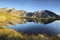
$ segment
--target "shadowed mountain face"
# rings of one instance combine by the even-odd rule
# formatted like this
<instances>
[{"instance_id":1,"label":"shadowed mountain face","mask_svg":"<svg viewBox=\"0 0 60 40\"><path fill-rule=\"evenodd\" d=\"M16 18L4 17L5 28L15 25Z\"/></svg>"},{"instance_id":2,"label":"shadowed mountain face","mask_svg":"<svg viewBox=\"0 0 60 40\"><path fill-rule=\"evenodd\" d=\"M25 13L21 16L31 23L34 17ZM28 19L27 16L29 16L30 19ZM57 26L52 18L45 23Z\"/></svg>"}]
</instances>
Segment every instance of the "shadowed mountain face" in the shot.
<instances>
[{"instance_id":1,"label":"shadowed mountain face","mask_svg":"<svg viewBox=\"0 0 60 40\"><path fill-rule=\"evenodd\" d=\"M40 18L59 18L59 16L53 12L48 10L42 10L41 12L37 11L36 13L35 11L35 15Z\"/></svg>"},{"instance_id":2,"label":"shadowed mountain face","mask_svg":"<svg viewBox=\"0 0 60 40\"><path fill-rule=\"evenodd\" d=\"M28 17L35 17L37 19L30 19L32 18L26 20L28 21L37 23L41 22L39 23L47 24L52 22L56 20L60 20L60 16L51 11L47 10L42 10L41 12L39 11L35 11L33 14L32 12L28 13Z\"/></svg>"}]
</instances>

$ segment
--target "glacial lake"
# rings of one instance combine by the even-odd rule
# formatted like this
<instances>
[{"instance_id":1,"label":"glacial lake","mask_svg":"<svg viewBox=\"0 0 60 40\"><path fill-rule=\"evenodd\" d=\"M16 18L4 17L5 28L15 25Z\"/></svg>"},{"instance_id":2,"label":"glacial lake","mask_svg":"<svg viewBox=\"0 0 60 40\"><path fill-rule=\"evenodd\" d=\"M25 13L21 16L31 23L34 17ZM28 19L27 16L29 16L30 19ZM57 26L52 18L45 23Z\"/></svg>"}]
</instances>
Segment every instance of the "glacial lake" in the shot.
<instances>
[{"instance_id":1,"label":"glacial lake","mask_svg":"<svg viewBox=\"0 0 60 40\"><path fill-rule=\"evenodd\" d=\"M21 33L26 34L30 34L28 35L35 34L42 34L40 33L44 34L44 33L50 36L58 34L60 34L60 20L57 20L51 23L47 24L45 24L39 23L29 22L22 24L18 24L15 26L11 25L7 27L15 30Z\"/></svg>"}]
</instances>

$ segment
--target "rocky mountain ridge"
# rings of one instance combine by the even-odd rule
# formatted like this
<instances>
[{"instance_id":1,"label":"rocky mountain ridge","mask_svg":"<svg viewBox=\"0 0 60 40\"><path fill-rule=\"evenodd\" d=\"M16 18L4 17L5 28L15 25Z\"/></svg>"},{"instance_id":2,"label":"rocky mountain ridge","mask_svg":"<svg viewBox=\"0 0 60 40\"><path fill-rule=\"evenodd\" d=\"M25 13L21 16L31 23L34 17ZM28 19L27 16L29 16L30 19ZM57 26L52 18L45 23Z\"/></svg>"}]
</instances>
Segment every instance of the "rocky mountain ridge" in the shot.
<instances>
[{"instance_id":1,"label":"rocky mountain ridge","mask_svg":"<svg viewBox=\"0 0 60 40\"><path fill-rule=\"evenodd\" d=\"M60 20L60 16L53 12L49 10L36 11L32 12L28 12L24 10L17 10L14 8L11 9L7 8L0 8L0 11L8 13L10 15L14 16L15 17L19 17L21 19L17 20L11 21L11 25L13 23L25 23L26 21L31 22L31 21L37 23L41 23L46 24L54 21L55 20ZM22 22L23 19L24 22ZM0 14L1 14L1 13L0 12ZM25 21L25 19L26 19L26 20ZM9 21L9 23L10 23L10 22Z\"/></svg>"},{"instance_id":2,"label":"rocky mountain ridge","mask_svg":"<svg viewBox=\"0 0 60 40\"><path fill-rule=\"evenodd\" d=\"M49 17L47 18L52 17L56 17L54 18L59 17L60 17L60 16L53 12L49 10L36 11L32 12L28 12L24 10L17 10L14 8L11 9L7 8L0 8L0 11L5 11L13 15L14 14L16 16L23 16L24 15L28 17L31 16L35 16L40 18L44 18Z\"/></svg>"}]
</instances>

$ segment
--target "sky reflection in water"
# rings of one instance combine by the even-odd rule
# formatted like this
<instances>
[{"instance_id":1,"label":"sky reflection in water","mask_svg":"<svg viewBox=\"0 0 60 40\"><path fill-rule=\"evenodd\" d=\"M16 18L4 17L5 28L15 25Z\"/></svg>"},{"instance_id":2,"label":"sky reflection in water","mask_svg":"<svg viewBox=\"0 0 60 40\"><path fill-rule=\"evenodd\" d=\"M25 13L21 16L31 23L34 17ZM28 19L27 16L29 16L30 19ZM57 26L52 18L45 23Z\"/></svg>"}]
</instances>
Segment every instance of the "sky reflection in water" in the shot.
<instances>
[{"instance_id":1,"label":"sky reflection in water","mask_svg":"<svg viewBox=\"0 0 60 40\"><path fill-rule=\"evenodd\" d=\"M15 26L12 25L10 26L7 27L10 28L22 33L33 34L45 33L49 35L53 35L58 34L60 33L60 21L58 20L51 23L47 24L40 24L42 23L39 24L31 22L28 22L24 24L18 24Z\"/></svg>"}]
</instances>

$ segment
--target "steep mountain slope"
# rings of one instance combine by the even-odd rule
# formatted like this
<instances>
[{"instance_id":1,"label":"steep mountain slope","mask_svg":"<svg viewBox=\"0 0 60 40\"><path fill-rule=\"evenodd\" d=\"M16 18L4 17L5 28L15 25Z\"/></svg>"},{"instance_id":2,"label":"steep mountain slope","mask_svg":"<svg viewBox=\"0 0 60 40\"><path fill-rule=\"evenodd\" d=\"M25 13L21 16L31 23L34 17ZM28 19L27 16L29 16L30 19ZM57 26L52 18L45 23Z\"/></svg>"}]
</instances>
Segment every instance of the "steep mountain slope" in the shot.
<instances>
[{"instance_id":1,"label":"steep mountain slope","mask_svg":"<svg viewBox=\"0 0 60 40\"><path fill-rule=\"evenodd\" d=\"M49 10L41 10L43 11L38 11L34 12L35 14L34 15L40 18L60 18L60 16L53 12Z\"/></svg>"}]
</instances>

